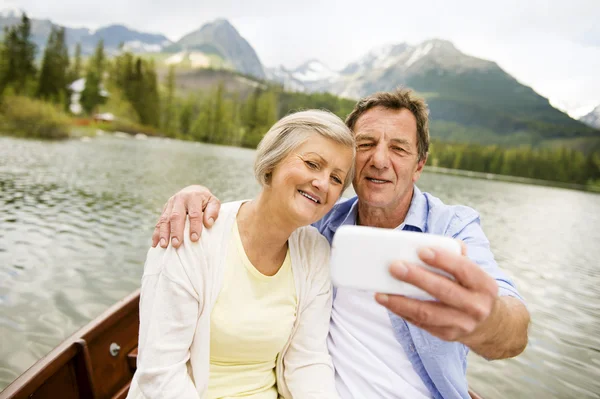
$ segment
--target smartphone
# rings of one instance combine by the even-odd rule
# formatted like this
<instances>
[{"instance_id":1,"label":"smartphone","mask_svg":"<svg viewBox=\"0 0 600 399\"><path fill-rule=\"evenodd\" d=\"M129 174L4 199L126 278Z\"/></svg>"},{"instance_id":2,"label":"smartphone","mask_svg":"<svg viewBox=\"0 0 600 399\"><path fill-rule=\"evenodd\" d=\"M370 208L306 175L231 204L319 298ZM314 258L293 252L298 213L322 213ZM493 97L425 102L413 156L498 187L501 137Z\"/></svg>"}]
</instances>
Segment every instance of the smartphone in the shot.
<instances>
[{"instance_id":1,"label":"smartphone","mask_svg":"<svg viewBox=\"0 0 600 399\"><path fill-rule=\"evenodd\" d=\"M331 275L334 286L351 288L376 292L402 295L423 300L435 300L432 296L423 290L410 284L396 279L389 272L390 265L393 261L400 260L422 267L451 279L455 279L451 275L439 269L431 267L420 260L417 253L418 249L422 247L435 247L444 249L460 255L461 251L460 243L449 237L424 233L403 231L362 226L345 225L338 228L332 242L331 265Z\"/></svg>"}]
</instances>

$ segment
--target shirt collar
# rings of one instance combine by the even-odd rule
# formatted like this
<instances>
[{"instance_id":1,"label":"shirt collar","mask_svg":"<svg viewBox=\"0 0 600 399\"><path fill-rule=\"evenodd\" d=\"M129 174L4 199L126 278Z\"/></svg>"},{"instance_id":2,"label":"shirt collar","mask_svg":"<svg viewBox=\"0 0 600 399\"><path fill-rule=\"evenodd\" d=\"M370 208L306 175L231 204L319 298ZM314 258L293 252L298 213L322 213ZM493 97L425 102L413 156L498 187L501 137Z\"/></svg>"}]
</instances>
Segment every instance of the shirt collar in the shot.
<instances>
[{"instance_id":1,"label":"shirt collar","mask_svg":"<svg viewBox=\"0 0 600 399\"><path fill-rule=\"evenodd\" d=\"M340 226L343 225L357 225L357 221L358 201L354 201L348 212L340 224Z\"/></svg>"},{"instance_id":2,"label":"shirt collar","mask_svg":"<svg viewBox=\"0 0 600 399\"><path fill-rule=\"evenodd\" d=\"M403 229L407 226L411 226L422 232L424 232L426 228L428 209L428 204L424 194L414 184L413 189L413 195L409 209L404 221L398 228ZM338 227L342 225L356 225L357 221L358 201L355 196L352 200L352 204L339 223L331 223L328 227L334 234Z\"/></svg>"},{"instance_id":3,"label":"shirt collar","mask_svg":"<svg viewBox=\"0 0 600 399\"><path fill-rule=\"evenodd\" d=\"M423 232L426 230L427 219L428 213L428 204L424 194L420 191L416 185L413 185L413 195L410 207L403 224L405 226L411 226L416 228Z\"/></svg>"}]
</instances>

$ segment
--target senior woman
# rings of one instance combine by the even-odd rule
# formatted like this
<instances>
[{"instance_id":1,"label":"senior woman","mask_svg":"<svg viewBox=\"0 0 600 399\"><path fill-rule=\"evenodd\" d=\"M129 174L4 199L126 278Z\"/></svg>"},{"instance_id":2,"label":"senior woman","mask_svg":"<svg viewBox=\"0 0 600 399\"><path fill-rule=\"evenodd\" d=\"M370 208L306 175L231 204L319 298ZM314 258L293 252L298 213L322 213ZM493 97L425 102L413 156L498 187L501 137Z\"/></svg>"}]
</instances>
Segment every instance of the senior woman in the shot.
<instances>
[{"instance_id":1,"label":"senior woman","mask_svg":"<svg viewBox=\"0 0 600 399\"><path fill-rule=\"evenodd\" d=\"M201 242L190 242L188 233L181 248L150 248L142 277L138 366L127 398L230 398L239 397L259 399L294 398L335 398L334 372L326 344L331 308L331 286L328 267L330 249L327 241L310 224L320 219L329 211L352 180L354 164L354 142L352 133L338 117L325 111L309 110L288 115L276 123L266 134L258 147L254 169L263 190L252 201L225 203L214 226L204 231Z\"/></svg>"}]
</instances>

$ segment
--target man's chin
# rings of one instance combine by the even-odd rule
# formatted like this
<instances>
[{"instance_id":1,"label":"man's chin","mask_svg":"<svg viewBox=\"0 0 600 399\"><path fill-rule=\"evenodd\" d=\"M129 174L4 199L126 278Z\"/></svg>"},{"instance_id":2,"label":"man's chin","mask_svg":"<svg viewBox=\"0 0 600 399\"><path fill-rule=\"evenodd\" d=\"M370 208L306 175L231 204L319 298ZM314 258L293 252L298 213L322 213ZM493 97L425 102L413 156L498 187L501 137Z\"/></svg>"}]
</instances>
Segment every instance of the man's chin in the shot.
<instances>
[{"instance_id":1,"label":"man's chin","mask_svg":"<svg viewBox=\"0 0 600 399\"><path fill-rule=\"evenodd\" d=\"M366 193L363 195L357 194L359 198L360 202L371 207L380 208L384 208L389 206L393 202L393 198L388 195L383 195L380 193Z\"/></svg>"}]
</instances>

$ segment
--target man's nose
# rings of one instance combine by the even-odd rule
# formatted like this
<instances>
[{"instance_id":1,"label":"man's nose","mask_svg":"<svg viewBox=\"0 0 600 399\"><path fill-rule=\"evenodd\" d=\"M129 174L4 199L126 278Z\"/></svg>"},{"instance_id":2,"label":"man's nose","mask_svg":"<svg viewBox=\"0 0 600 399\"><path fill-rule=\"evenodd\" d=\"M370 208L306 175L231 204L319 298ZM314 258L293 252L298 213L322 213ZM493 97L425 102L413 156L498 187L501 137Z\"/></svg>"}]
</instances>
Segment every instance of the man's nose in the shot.
<instances>
[{"instance_id":1,"label":"man's nose","mask_svg":"<svg viewBox=\"0 0 600 399\"><path fill-rule=\"evenodd\" d=\"M378 169L386 169L389 165L389 152L386 147L382 145L378 145L375 149L372 158L371 162L374 167Z\"/></svg>"}]
</instances>

